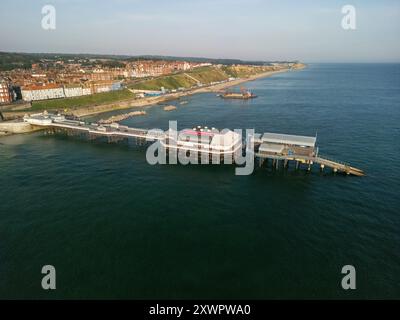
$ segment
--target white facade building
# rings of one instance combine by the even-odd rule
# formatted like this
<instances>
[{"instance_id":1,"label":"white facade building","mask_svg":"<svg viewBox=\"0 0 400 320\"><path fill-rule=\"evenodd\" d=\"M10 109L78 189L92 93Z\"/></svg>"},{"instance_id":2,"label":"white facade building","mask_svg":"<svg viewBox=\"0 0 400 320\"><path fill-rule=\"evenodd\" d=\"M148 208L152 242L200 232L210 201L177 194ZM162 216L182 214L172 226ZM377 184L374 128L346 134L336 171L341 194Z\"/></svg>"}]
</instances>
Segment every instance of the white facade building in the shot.
<instances>
[{"instance_id":1,"label":"white facade building","mask_svg":"<svg viewBox=\"0 0 400 320\"><path fill-rule=\"evenodd\" d=\"M30 86L22 88L21 92L22 98L23 100L27 101L31 101L51 99L64 98L65 96L63 87L53 84L48 84L50 85L40 86Z\"/></svg>"},{"instance_id":2,"label":"white facade building","mask_svg":"<svg viewBox=\"0 0 400 320\"><path fill-rule=\"evenodd\" d=\"M89 95L91 94L91 90L90 88L86 88L79 86L75 87L64 87L64 91L65 97L73 97L85 95Z\"/></svg>"},{"instance_id":3,"label":"white facade building","mask_svg":"<svg viewBox=\"0 0 400 320\"><path fill-rule=\"evenodd\" d=\"M215 129L197 127L192 130L184 130L178 133L173 131L169 132L172 140L168 141L160 141L162 145L168 148L180 150L193 151L203 153L222 155L232 155L241 150L242 144L241 136L237 133L230 130L219 132ZM177 140L173 139L177 134Z\"/></svg>"}]
</instances>

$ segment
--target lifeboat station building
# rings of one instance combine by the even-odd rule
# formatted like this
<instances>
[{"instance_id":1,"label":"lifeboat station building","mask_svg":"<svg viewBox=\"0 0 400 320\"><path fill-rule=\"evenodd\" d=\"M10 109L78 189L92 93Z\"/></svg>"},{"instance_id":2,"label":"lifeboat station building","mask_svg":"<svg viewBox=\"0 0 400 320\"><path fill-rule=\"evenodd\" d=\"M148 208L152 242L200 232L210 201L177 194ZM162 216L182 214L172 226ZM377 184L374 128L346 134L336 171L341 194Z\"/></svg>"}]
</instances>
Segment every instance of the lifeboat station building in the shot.
<instances>
[{"instance_id":1,"label":"lifeboat station building","mask_svg":"<svg viewBox=\"0 0 400 320\"><path fill-rule=\"evenodd\" d=\"M316 137L306 136L293 135L274 133L265 133L256 137L254 141L259 144L258 152L262 154L271 155L275 155L288 156L297 155L313 157L318 153L318 148L316 148Z\"/></svg>"}]
</instances>

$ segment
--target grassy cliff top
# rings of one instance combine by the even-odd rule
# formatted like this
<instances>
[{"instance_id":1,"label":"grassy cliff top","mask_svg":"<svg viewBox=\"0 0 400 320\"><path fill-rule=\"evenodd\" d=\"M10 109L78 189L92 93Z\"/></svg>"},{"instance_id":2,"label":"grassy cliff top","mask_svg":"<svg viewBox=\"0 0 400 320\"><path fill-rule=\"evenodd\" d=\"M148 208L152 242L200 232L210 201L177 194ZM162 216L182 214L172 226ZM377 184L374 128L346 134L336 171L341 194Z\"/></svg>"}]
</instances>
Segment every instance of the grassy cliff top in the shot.
<instances>
[{"instance_id":1,"label":"grassy cliff top","mask_svg":"<svg viewBox=\"0 0 400 320\"><path fill-rule=\"evenodd\" d=\"M176 74L158 77L153 79L143 80L130 85L129 87L133 89L150 90L159 90L163 87L171 90L181 88L191 88L199 83L206 85L215 82L227 80L231 77L238 78L245 78L257 74L273 70L273 67L249 66L223 66L221 67L213 66L204 67L193 69L193 70Z\"/></svg>"}]
</instances>

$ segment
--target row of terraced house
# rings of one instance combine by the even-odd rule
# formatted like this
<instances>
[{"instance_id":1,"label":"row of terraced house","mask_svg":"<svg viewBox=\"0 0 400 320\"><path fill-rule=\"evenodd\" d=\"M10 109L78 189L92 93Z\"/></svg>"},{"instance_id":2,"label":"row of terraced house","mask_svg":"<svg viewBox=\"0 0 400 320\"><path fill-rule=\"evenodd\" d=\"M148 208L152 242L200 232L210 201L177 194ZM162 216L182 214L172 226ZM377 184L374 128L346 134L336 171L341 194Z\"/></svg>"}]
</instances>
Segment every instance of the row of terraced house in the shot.
<instances>
[{"instance_id":1,"label":"row of terraced house","mask_svg":"<svg viewBox=\"0 0 400 320\"><path fill-rule=\"evenodd\" d=\"M33 85L22 87L21 90L22 99L25 101L31 101L51 99L74 97L118 90L121 89L121 82L116 82L104 80L105 81L100 81L86 85L63 85L55 84L51 83L42 85Z\"/></svg>"}]
</instances>

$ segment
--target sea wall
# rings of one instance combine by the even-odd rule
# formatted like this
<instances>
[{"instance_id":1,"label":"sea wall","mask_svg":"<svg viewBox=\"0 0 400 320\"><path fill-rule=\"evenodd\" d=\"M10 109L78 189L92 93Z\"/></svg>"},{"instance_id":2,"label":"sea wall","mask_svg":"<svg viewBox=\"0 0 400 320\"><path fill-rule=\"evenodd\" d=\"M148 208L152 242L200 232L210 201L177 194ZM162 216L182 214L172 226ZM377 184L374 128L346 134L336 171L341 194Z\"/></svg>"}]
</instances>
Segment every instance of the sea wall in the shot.
<instances>
[{"instance_id":1,"label":"sea wall","mask_svg":"<svg viewBox=\"0 0 400 320\"><path fill-rule=\"evenodd\" d=\"M10 121L6 122L0 122L0 135L9 134L16 134L27 133L35 131L41 130L42 128L35 126L33 126L28 123L24 122L19 122Z\"/></svg>"}]
</instances>

